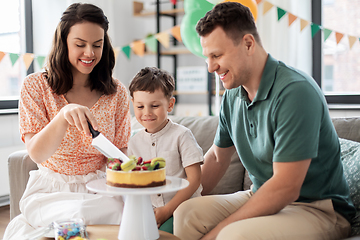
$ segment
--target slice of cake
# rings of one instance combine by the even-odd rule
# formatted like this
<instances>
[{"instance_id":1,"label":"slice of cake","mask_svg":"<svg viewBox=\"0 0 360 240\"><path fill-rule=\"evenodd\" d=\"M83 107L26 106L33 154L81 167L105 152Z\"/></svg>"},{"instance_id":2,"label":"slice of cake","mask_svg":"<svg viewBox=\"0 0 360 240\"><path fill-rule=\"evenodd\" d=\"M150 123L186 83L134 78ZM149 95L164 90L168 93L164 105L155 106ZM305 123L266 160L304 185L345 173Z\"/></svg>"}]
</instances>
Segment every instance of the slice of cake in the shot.
<instances>
[{"instance_id":1,"label":"slice of cake","mask_svg":"<svg viewBox=\"0 0 360 240\"><path fill-rule=\"evenodd\" d=\"M130 159L134 159L136 163L135 167L130 167L122 164L121 160L109 158L106 171L106 184L110 186L116 187L131 188L138 188L155 187L165 185L166 181L166 170L165 166L166 164L164 158L155 158L144 162L141 157L137 158L131 155ZM127 170L129 171L124 171L123 169Z\"/></svg>"}]
</instances>

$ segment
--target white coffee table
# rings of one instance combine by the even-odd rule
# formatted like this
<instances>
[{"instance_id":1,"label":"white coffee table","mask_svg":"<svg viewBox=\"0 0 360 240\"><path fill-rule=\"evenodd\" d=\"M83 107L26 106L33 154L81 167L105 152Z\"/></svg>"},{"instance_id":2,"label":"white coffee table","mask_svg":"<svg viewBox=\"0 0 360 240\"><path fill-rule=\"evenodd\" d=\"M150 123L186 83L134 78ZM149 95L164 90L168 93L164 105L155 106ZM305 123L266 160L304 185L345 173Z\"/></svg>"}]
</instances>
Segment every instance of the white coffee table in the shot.
<instances>
[{"instance_id":1,"label":"white coffee table","mask_svg":"<svg viewBox=\"0 0 360 240\"><path fill-rule=\"evenodd\" d=\"M106 185L106 179L100 179L89 182L86 186L89 190L103 194L118 195L124 195L125 197L124 209L120 226L118 237L121 240L127 239L150 240L154 240L160 238L155 217L150 198L150 195L177 191L187 187L189 183L187 180L175 177L166 176L166 185L158 187L146 188L119 188Z\"/></svg>"}]
</instances>

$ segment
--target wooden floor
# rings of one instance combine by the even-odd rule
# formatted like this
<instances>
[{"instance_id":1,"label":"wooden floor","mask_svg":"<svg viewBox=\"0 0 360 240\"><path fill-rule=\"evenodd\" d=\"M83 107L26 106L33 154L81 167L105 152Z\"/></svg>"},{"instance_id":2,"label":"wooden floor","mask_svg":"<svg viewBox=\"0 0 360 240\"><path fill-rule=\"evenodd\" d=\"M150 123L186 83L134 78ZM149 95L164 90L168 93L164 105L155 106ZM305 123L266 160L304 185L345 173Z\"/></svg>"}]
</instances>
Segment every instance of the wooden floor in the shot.
<instances>
[{"instance_id":1,"label":"wooden floor","mask_svg":"<svg viewBox=\"0 0 360 240\"><path fill-rule=\"evenodd\" d=\"M9 222L10 216L10 210L9 205L1 207L0 208L0 239L2 239L5 231L5 229Z\"/></svg>"}]
</instances>

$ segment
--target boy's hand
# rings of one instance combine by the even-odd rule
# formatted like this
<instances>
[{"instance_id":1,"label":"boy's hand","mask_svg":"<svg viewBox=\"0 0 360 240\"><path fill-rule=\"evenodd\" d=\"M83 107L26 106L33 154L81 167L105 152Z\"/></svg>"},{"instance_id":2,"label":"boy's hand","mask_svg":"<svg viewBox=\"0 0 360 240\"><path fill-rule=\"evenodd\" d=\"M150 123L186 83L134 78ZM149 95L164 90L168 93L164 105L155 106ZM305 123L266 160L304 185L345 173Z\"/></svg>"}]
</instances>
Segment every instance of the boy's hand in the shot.
<instances>
[{"instance_id":1,"label":"boy's hand","mask_svg":"<svg viewBox=\"0 0 360 240\"><path fill-rule=\"evenodd\" d=\"M154 210L156 221L158 228L167 220L172 216L172 212L170 212L165 206L163 207L155 208Z\"/></svg>"}]
</instances>

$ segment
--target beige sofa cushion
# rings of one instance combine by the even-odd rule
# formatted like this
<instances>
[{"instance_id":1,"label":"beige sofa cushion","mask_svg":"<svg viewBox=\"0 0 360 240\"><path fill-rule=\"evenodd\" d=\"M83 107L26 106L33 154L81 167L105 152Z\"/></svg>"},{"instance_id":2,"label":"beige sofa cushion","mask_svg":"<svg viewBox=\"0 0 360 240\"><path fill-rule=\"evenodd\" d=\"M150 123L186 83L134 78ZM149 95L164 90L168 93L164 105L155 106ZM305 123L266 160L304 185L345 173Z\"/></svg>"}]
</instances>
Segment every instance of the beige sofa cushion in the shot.
<instances>
[{"instance_id":1,"label":"beige sofa cushion","mask_svg":"<svg viewBox=\"0 0 360 240\"><path fill-rule=\"evenodd\" d=\"M342 138L358 142L360 142L360 118L356 117L352 117L350 118L332 118L332 121L337 133L340 139L341 138Z\"/></svg>"}]
</instances>

